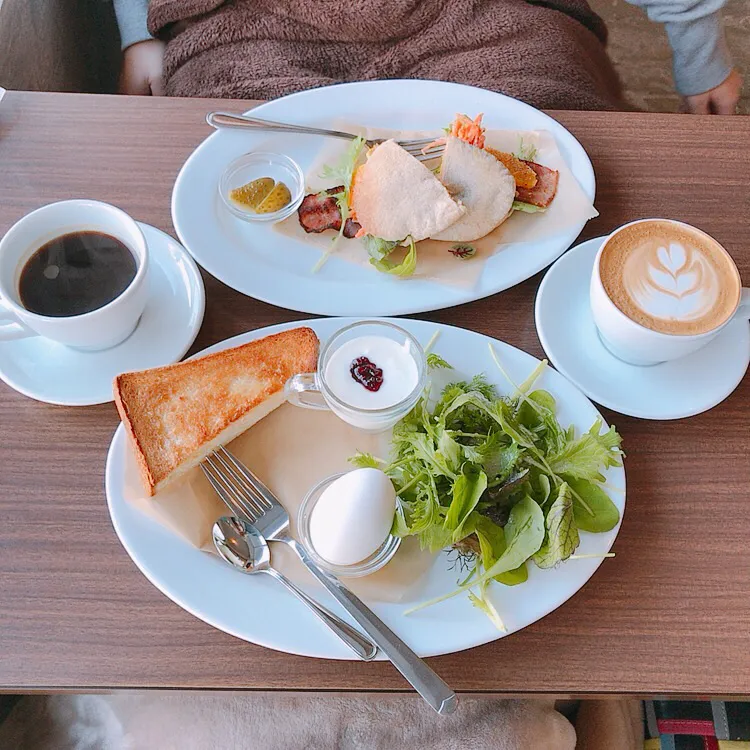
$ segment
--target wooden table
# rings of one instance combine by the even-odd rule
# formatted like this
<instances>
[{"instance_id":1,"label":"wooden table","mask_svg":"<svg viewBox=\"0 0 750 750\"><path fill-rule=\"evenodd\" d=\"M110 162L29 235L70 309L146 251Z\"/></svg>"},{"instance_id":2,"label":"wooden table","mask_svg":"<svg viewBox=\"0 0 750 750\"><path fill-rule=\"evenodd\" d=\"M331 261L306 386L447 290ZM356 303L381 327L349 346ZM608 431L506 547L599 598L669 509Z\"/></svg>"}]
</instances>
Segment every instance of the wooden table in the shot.
<instances>
[{"instance_id":1,"label":"wooden table","mask_svg":"<svg viewBox=\"0 0 750 750\"><path fill-rule=\"evenodd\" d=\"M467 652L431 659L432 666L457 690L531 694L750 695L750 391L747 378L730 398L707 414L676 422L649 422L606 413L623 435L627 452L628 506L612 560L608 560L579 594L543 620L510 637ZM139 687L401 690L408 686L389 664L325 661L285 655L242 642L209 627L176 606L147 582L120 546L109 520L103 489L105 454L118 421L113 405L68 409L31 401L0 383L0 690L89 689ZM0 233L29 210L54 200L86 196L118 204L135 217L172 233L170 199L173 180L188 154L209 133L203 115L218 102L10 93L0 107ZM735 257L746 281L750 281L750 118L560 112L554 115L582 141L596 168L600 217L585 228L584 237L597 236L630 219L657 215L693 222L719 239ZM533 300L539 276L493 298L423 317L480 331L542 356L533 321ZM194 348L198 350L241 331L305 317L246 298L206 275L207 314ZM221 109L244 106L221 101Z\"/></svg>"}]
</instances>

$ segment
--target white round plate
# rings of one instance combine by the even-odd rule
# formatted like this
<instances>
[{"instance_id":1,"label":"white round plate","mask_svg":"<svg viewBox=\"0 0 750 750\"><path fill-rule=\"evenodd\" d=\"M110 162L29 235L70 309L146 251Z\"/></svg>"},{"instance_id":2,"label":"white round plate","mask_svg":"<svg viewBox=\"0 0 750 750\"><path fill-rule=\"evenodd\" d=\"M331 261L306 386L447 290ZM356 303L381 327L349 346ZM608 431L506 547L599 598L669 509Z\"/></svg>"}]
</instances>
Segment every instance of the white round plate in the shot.
<instances>
[{"instance_id":1,"label":"white round plate","mask_svg":"<svg viewBox=\"0 0 750 750\"><path fill-rule=\"evenodd\" d=\"M69 406L84 406L113 401L112 386L113 377L125 371L150 368L175 362L182 358L193 342L201 326L205 305L205 292L200 272L192 258L178 242L160 230L147 224L139 223L148 245L150 256L149 281L150 285L149 300L136 329L124 342L107 350L95 352L78 351L39 336L0 343L0 378L11 387L28 397L48 403Z\"/></svg>"},{"instance_id":2,"label":"white round plate","mask_svg":"<svg viewBox=\"0 0 750 750\"><path fill-rule=\"evenodd\" d=\"M350 659L352 653L276 582L263 576L248 577L230 568L216 556L198 550L128 504L126 497L127 488L138 487L137 469L127 453L126 435L121 425L114 435L106 466L106 492L113 525L124 547L145 576L168 597L189 612L217 628L242 639L285 652L316 657ZM407 616L403 613L418 601L392 603L368 602L379 616L422 657L464 650L502 637L484 613L473 607L466 596L461 595ZM493 586L491 596L511 634L551 612L576 593L594 573L602 559L569 560L557 568L543 571L529 564L529 581L516 587ZM467 330L415 320L399 320L394 322L405 327L425 346L437 329L441 332L433 350L452 363L461 363L456 379L483 372L505 392L509 390L490 354L488 343L492 343L508 375L520 384L532 371L539 360L515 348ZM539 386L548 389L557 399L561 424L574 424L579 432L587 430L600 415L588 399L561 375L548 367L541 377ZM461 572L451 571L445 553L437 557L419 593L419 602L453 590ZM607 552L614 542L619 527L602 534L581 533L580 554ZM625 503L625 475L622 467L606 472L612 498L622 515ZM203 353L233 346L298 325L294 323L249 332L218 344ZM353 319L321 319L306 321L323 341ZM322 587L308 590L333 610L342 611Z\"/></svg>"},{"instance_id":3,"label":"white round plate","mask_svg":"<svg viewBox=\"0 0 750 750\"><path fill-rule=\"evenodd\" d=\"M573 226L551 238L528 245L524 243L510 244L489 260L477 285L471 289L459 289L424 280L402 280L332 257L321 271L313 275L310 270L320 256L319 249L281 235L270 226L240 221L223 208L217 187L223 171L232 160L251 150L278 151L294 158L305 173L312 165L321 144L320 136L224 130L212 134L193 152L177 177L172 198L172 221L183 244L206 270L229 286L252 297L284 308L322 315L402 315L444 308L483 298L520 283L553 262L577 237L584 224ZM595 180L592 165L581 145L565 128L545 114L517 100L489 91L445 82L388 80L337 85L306 91L266 103L251 111L255 116L272 120L324 127L339 118L369 126L408 129L442 128L455 117L456 112L485 113L485 124L493 129L547 130L553 134L563 157L587 195L594 198Z\"/></svg>"},{"instance_id":4,"label":"white round plate","mask_svg":"<svg viewBox=\"0 0 750 750\"><path fill-rule=\"evenodd\" d=\"M589 285L595 257L604 239L600 237L583 243L570 250L553 265L544 278L537 293L535 308L536 329L544 349L554 366L594 401L619 413L646 419L667 420L689 417L712 408L729 396L742 380L750 362L750 327L745 320L735 320L716 338L697 352L678 360L645 367L628 364L613 356L601 342L589 307Z\"/></svg>"}]
</instances>

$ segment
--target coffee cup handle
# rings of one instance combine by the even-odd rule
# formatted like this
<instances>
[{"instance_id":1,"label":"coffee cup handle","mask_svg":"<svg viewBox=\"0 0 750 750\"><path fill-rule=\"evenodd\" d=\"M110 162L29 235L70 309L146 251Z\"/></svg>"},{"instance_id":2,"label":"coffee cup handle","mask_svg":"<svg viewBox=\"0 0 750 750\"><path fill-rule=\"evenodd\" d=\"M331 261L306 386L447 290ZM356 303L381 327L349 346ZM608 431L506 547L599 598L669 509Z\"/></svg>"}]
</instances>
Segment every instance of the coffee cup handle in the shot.
<instances>
[{"instance_id":1,"label":"coffee cup handle","mask_svg":"<svg viewBox=\"0 0 750 750\"><path fill-rule=\"evenodd\" d=\"M286 383L284 390L288 402L299 407L316 410L330 410L322 395L319 383L319 379L317 373L303 373L292 376ZM318 400L308 400L307 394L317 394Z\"/></svg>"},{"instance_id":2,"label":"coffee cup handle","mask_svg":"<svg viewBox=\"0 0 750 750\"><path fill-rule=\"evenodd\" d=\"M1 297L0 300L0 341L6 341L30 337L38 335L37 333L23 324L18 318L14 312L6 308Z\"/></svg>"}]
</instances>

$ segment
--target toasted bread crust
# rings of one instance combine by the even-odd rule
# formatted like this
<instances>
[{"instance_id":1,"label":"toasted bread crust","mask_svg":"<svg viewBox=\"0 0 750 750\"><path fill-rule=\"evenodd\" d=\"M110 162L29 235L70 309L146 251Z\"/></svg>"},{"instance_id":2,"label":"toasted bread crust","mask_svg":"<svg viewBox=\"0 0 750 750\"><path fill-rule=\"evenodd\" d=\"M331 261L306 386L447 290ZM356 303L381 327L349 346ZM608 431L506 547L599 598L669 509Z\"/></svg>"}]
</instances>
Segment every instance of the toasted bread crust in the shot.
<instances>
[{"instance_id":1,"label":"toasted bread crust","mask_svg":"<svg viewBox=\"0 0 750 750\"><path fill-rule=\"evenodd\" d=\"M195 359L149 370L120 374L114 380L115 404L134 448L144 487L151 496L166 483L198 463L216 446L232 439L256 422L261 405L273 398L275 405L288 378L298 373L316 371L319 341L310 328L300 327Z\"/></svg>"}]
</instances>

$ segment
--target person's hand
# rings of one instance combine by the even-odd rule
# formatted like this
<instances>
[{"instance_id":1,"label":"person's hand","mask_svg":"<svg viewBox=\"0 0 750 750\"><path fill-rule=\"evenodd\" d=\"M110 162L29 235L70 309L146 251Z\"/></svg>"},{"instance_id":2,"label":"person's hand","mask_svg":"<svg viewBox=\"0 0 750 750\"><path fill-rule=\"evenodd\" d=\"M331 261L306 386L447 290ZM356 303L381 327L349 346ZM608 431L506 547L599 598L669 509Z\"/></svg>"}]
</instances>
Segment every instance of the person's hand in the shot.
<instances>
[{"instance_id":1,"label":"person's hand","mask_svg":"<svg viewBox=\"0 0 750 750\"><path fill-rule=\"evenodd\" d=\"M735 114L742 90L742 78L738 71L733 69L730 74L721 84L706 92L695 95L682 97L685 110L692 114L719 114L724 115Z\"/></svg>"},{"instance_id":2,"label":"person's hand","mask_svg":"<svg viewBox=\"0 0 750 750\"><path fill-rule=\"evenodd\" d=\"M162 78L165 43L159 40L154 39L135 43L124 50L119 89L120 93L132 95L151 95L160 96L164 95L164 90Z\"/></svg>"}]
</instances>

